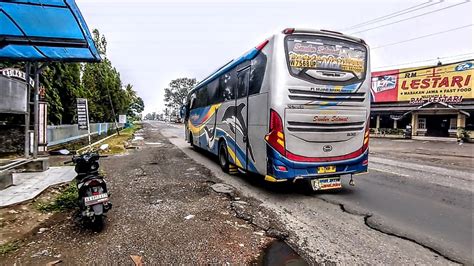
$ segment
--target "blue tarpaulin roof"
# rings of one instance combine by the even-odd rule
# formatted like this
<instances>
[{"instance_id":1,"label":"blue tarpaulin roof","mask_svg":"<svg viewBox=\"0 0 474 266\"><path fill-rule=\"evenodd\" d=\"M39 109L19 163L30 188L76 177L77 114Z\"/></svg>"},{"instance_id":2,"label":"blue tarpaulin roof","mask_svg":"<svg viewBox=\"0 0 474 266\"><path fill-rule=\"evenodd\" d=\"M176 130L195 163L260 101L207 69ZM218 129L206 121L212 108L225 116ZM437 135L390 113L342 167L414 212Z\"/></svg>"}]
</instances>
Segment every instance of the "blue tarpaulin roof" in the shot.
<instances>
[{"instance_id":1,"label":"blue tarpaulin roof","mask_svg":"<svg viewBox=\"0 0 474 266\"><path fill-rule=\"evenodd\" d=\"M35 61L58 61L75 62L86 61L91 62L96 61L100 61L100 56L95 46L85 21L80 12L74 0L0 0L0 60Z\"/></svg>"}]
</instances>

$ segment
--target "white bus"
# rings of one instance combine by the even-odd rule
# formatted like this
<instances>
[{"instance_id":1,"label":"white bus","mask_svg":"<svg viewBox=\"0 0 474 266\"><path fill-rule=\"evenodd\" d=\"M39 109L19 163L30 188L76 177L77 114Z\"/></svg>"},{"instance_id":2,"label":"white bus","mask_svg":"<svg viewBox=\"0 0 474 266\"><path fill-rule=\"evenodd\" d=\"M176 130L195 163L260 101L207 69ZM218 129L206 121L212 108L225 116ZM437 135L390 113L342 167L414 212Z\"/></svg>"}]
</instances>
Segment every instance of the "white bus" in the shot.
<instances>
[{"instance_id":1,"label":"white bus","mask_svg":"<svg viewBox=\"0 0 474 266\"><path fill-rule=\"evenodd\" d=\"M297 29L290 28L274 35L240 57L228 63L203 80L188 94L185 111L186 139L193 145L217 155L222 169L227 172L252 172L264 176L267 181L275 182L307 180L314 190L341 188L340 175L351 175L367 171L368 155L370 96L369 48L363 40L332 31Z\"/></svg>"}]
</instances>

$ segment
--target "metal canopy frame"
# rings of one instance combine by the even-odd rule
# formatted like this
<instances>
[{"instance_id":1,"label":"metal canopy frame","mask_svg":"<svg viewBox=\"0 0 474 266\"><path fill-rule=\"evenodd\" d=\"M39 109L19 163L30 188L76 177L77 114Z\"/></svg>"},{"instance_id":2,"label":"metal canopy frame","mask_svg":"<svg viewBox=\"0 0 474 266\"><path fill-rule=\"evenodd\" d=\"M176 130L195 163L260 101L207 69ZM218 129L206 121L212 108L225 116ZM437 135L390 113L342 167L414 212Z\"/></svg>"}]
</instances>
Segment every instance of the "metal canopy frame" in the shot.
<instances>
[{"instance_id":1,"label":"metal canopy frame","mask_svg":"<svg viewBox=\"0 0 474 266\"><path fill-rule=\"evenodd\" d=\"M17 61L42 62L99 62L101 59L85 21L81 13L74 0L0 0L0 45L0 60Z\"/></svg>"},{"instance_id":2,"label":"metal canopy frame","mask_svg":"<svg viewBox=\"0 0 474 266\"><path fill-rule=\"evenodd\" d=\"M27 110L25 116L25 158L30 157L30 124L31 119L30 114L32 104L33 106L34 123L33 136L33 148L32 152L33 158L37 158L38 154L39 130L39 75L50 62L99 62L101 58L93 41L86 23L81 14L79 9L73 0L0 0L0 55L0 60L26 62ZM35 81L33 89L33 102L30 102L31 96L31 88L30 81L32 75ZM71 34L77 37L82 38L71 38Z\"/></svg>"}]
</instances>

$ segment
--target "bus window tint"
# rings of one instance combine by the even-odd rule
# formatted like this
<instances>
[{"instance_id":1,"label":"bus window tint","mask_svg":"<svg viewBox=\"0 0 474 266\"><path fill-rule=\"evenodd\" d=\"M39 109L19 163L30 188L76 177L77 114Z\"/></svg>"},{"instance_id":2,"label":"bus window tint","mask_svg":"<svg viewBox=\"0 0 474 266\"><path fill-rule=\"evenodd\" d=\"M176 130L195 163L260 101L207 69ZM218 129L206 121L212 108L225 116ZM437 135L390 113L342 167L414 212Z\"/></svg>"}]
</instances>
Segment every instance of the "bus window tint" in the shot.
<instances>
[{"instance_id":1,"label":"bus window tint","mask_svg":"<svg viewBox=\"0 0 474 266\"><path fill-rule=\"evenodd\" d=\"M208 105L208 102L207 87L201 87L197 92L196 100L196 104L195 104L197 108L199 107L203 107Z\"/></svg>"},{"instance_id":2,"label":"bus window tint","mask_svg":"<svg viewBox=\"0 0 474 266\"><path fill-rule=\"evenodd\" d=\"M249 95L257 94L260 92L264 77L266 68L267 58L263 53L259 53L259 55L251 61L250 79L249 82Z\"/></svg>"},{"instance_id":3,"label":"bus window tint","mask_svg":"<svg viewBox=\"0 0 474 266\"><path fill-rule=\"evenodd\" d=\"M223 75L219 78L219 90L221 94L220 99L221 97L221 101L226 101L230 100L235 99L233 84L235 83L235 78L232 78L233 76L235 77L235 70L233 70Z\"/></svg>"},{"instance_id":4,"label":"bus window tint","mask_svg":"<svg viewBox=\"0 0 474 266\"><path fill-rule=\"evenodd\" d=\"M246 69L239 72L238 75L237 95L237 99L238 98L246 97L247 95L248 90L249 72L249 68L246 68Z\"/></svg>"},{"instance_id":5,"label":"bus window tint","mask_svg":"<svg viewBox=\"0 0 474 266\"><path fill-rule=\"evenodd\" d=\"M207 85L208 104L215 104L220 102L219 91L219 85L218 80L215 80L213 81Z\"/></svg>"}]
</instances>

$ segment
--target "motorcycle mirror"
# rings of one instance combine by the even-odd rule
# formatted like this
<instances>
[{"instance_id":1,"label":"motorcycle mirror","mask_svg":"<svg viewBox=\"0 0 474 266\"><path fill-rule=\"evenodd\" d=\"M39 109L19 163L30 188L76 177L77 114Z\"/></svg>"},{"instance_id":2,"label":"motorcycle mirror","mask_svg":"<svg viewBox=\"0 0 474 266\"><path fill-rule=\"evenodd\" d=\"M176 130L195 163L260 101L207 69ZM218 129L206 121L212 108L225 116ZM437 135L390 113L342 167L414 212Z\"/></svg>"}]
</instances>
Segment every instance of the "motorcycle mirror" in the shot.
<instances>
[{"instance_id":1,"label":"motorcycle mirror","mask_svg":"<svg viewBox=\"0 0 474 266\"><path fill-rule=\"evenodd\" d=\"M60 154L65 155L69 155L70 153L70 151L66 149L62 149L58 151Z\"/></svg>"},{"instance_id":2,"label":"motorcycle mirror","mask_svg":"<svg viewBox=\"0 0 474 266\"><path fill-rule=\"evenodd\" d=\"M109 144L102 144L99 148L100 150L104 150L102 151L108 150L109 146Z\"/></svg>"}]
</instances>

